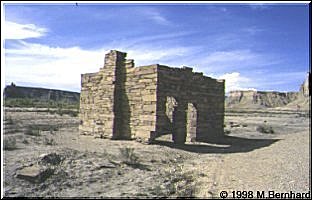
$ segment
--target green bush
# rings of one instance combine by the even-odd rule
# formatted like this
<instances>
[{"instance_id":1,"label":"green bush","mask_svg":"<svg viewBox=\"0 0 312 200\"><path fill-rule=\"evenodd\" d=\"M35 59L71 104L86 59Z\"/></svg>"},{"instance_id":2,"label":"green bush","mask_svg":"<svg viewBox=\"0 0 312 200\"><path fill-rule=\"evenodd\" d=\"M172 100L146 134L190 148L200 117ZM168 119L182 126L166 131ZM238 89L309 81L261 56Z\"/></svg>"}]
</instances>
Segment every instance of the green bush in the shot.
<instances>
[{"instance_id":1,"label":"green bush","mask_svg":"<svg viewBox=\"0 0 312 200\"><path fill-rule=\"evenodd\" d=\"M63 101L43 100L38 99L22 98L7 98L6 100L5 98L4 105L6 107L25 107L44 108L51 108L70 109L79 109L79 102L72 103Z\"/></svg>"},{"instance_id":2,"label":"green bush","mask_svg":"<svg viewBox=\"0 0 312 200\"><path fill-rule=\"evenodd\" d=\"M13 98L11 99L5 99L4 104L4 106L9 107L33 107L34 105L33 100L26 98Z\"/></svg>"}]
</instances>

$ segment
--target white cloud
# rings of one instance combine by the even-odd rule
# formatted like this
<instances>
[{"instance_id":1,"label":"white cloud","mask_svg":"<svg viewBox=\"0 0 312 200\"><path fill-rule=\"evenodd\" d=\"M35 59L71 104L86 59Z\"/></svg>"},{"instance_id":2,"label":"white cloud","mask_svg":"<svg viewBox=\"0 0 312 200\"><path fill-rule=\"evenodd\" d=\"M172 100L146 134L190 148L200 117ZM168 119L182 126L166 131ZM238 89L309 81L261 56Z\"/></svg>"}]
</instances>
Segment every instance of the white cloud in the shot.
<instances>
[{"instance_id":1,"label":"white cloud","mask_svg":"<svg viewBox=\"0 0 312 200\"><path fill-rule=\"evenodd\" d=\"M257 57L257 55L253 53L249 50L235 50L231 51L220 51L214 52L208 55L204 60L204 62L208 65L209 65L216 66L214 65L220 66L227 65L230 63L229 62L233 64L236 63L240 63L256 59Z\"/></svg>"},{"instance_id":2,"label":"white cloud","mask_svg":"<svg viewBox=\"0 0 312 200\"><path fill-rule=\"evenodd\" d=\"M264 10L269 9L269 4L265 3L252 3L254 4L249 4L250 8L253 10Z\"/></svg>"},{"instance_id":3,"label":"white cloud","mask_svg":"<svg viewBox=\"0 0 312 200\"><path fill-rule=\"evenodd\" d=\"M166 47L160 46L155 46L154 43L142 44L131 46L123 45L122 42L118 45L109 45L96 49L90 50L86 50L76 46L66 48L60 47L52 47L47 45L32 43L21 41L15 41L11 48L5 50L5 75L6 83L15 82L16 84L20 83L32 83L32 86L60 89L80 91L80 82L81 74L86 73L96 72L103 66L105 53L112 49L127 52L129 59L134 59L136 66L148 65L159 63L175 67L184 65L193 67L194 71L203 72L206 74L224 74L213 78L226 79L226 92L233 90L244 90L259 86L259 82L243 76L235 69L235 65L247 67L251 68L259 60L260 56L248 50L218 51L211 53L205 58L200 51L201 47L189 46L191 47L175 46ZM235 72L230 73L225 73L230 70ZM206 68L207 64L210 67Z\"/></svg>"},{"instance_id":4,"label":"white cloud","mask_svg":"<svg viewBox=\"0 0 312 200\"><path fill-rule=\"evenodd\" d=\"M86 73L97 72L103 66L105 53L112 49L127 52L129 59L134 59L136 66L148 65L159 63L175 67L185 65L195 68L194 71L204 72L206 74L218 74L221 76L210 76L219 79L225 79L225 88L226 92L234 90L246 90L255 89L249 87L262 87L267 82L271 82L262 79L251 74L252 79L241 75L238 71L229 68L223 71L217 73L218 69L213 67L211 71L205 71L205 64L195 65L200 62L203 57L194 52L195 47L180 47L176 46L165 48L163 47L151 48L151 44L145 45L140 45L133 47L125 47L121 45L113 47L109 45L101 48L90 50L86 50L76 46L66 48L58 47L52 47L47 45L24 42L18 40L12 48L5 50L5 75L6 83L14 82L18 85L19 83L31 83L31 86L80 91L81 74ZM224 64L235 63L247 60L250 64L255 58L254 54L248 51L238 51L218 52L212 53L204 60L213 64L220 63ZM286 78L289 74L278 75ZM224 73L230 70L234 72L229 73Z\"/></svg>"},{"instance_id":5,"label":"white cloud","mask_svg":"<svg viewBox=\"0 0 312 200\"><path fill-rule=\"evenodd\" d=\"M202 52L202 47L196 46L192 46L186 47L182 46L170 45L164 46L155 44L154 40L164 40L186 35L193 33L191 31L177 34L167 34L152 36L147 36L133 41L137 45L127 45L127 42L120 41L114 44L110 44L97 49L89 50L85 50L78 46L74 46L66 48L26 42L21 40L16 40L10 48L5 50L5 75L6 83L13 82L32 83L32 86L45 87L79 91L81 74L85 73L96 72L103 66L104 60L104 56L110 49L114 49L128 53L128 58L134 59L136 66L148 65L158 63L173 66L180 66L185 65L193 67L195 71L205 72L205 74L214 73L220 74L229 71L237 71L237 68L251 67L257 64L266 64L268 61L263 55L257 54L247 49L227 51L217 51L210 53L205 57ZM242 76L237 72L228 73L216 78L226 79L226 91L247 89L251 83L250 79ZM33 37L39 37L45 34L48 30L32 25L24 25L11 22L20 33L10 38L18 39ZM34 32L26 31L24 37L20 35L25 28ZM158 16L156 11L150 10L153 16Z\"/></svg>"},{"instance_id":6,"label":"white cloud","mask_svg":"<svg viewBox=\"0 0 312 200\"><path fill-rule=\"evenodd\" d=\"M114 49L128 53L127 57L135 60L136 66L154 64L167 59L181 57L188 53L190 49L182 47L172 47L165 50L158 48L153 49L149 46L138 46L135 48L126 48L121 46L113 48L110 46L106 46L98 49L90 50L86 50L76 46L67 48L53 47L47 45L24 42L25 41L18 41L14 47L15 48L5 49L5 75L6 83L15 82L16 84L20 83L31 83L32 86L79 91L80 89L81 74L86 73L97 72L103 66L104 60L104 56L109 50Z\"/></svg>"},{"instance_id":7,"label":"white cloud","mask_svg":"<svg viewBox=\"0 0 312 200\"><path fill-rule=\"evenodd\" d=\"M127 38L124 42L128 46L136 45L140 44L144 44L154 42L152 43L159 42L168 41L178 38L189 36L197 32L193 31L184 31L182 32L178 32L162 34L154 35L142 36L132 39Z\"/></svg>"},{"instance_id":8,"label":"white cloud","mask_svg":"<svg viewBox=\"0 0 312 200\"><path fill-rule=\"evenodd\" d=\"M17 39L36 38L41 37L45 35L48 30L46 28L35 26L37 25L31 24L20 24L13 22L9 21L5 21L4 27L5 31L4 34L5 39Z\"/></svg>"},{"instance_id":9,"label":"white cloud","mask_svg":"<svg viewBox=\"0 0 312 200\"><path fill-rule=\"evenodd\" d=\"M198 64L201 65L203 70L207 73L223 73L229 71L241 71L261 69L266 66L281 63L282 59L281 59L276 56L269 55L252 51L248 49L224 51L218 51L210 53L206 57L202 56L200 60L198 60Z\"/></svg>"},{"instance_id":10,"label":"white cloud","mask_svg":"<svg viewBox=\"0 0 312 200\"><path fill-rule=\"evenodd\" d=\"M227 8L223 7L221 9L222 12L227 12L229 10Z\"/></svg>"},{"instance_id":11,"label":"white cloud","mask_svg":"<svg viewBox=\"0 0 312 200\"><path fill-rule=\"evenodd\" d=\"M171 25L171 23L159 10L152 8L146 8L142 10L142 9L139 10L143 15L149 19L150 19L156 23L160 25Z\"/></svg>"},{"instance_id":12,"label":"white cloud","mask_svg":"<svg viewBox=\"0 0 312 200\"><path fill-rule=\"evenodd\" d=\"M222 75L217 78L221 79L225 79L225 90L227 94L229 91L240 90L257 90L254 88L249 88L248 85L251 85L251 81L249 78L242 76L241 76L239 72L233 72L231 73L227 73Z\"/></svg>"},{"instance_id":13,"label":"white cloud","mask_svg":"<svg viewBox=\"0 0 312 200\"><path fill-rule=\"evenodd\" d=\"M177 58L187 54L190 50L190 48L182 47L168 47L170 48L166 48L166 50L160 48L156 49L149 50L145 48L134 49L130 49L126 50L128 53L128 57L134 58L137 65L141 65L154 64L161 62L163 62L167 59L174 58L172 57Z\"/></svg>"},{"instance_id":14,"label":"white cloud","mask_svg":"<svg viewBox=\"0 0 312 200\"><path fill-rule=\"evenodd\" d=\"M5 66L5 76L6 82L27 82L39 86L44 86L59 89L71 89L79 91L80 85L80 75L83 73L93 72L98 70L103 64L103 58L106 50L102 49L95 51L90 51L84 50L78 47L65 48L55 47L50 47L46 45L37 44L22 42L21 45L14 49L6 49Z\"/></svg>"},{"instance_id":15,"label":"white cloud","mask_svg":"<svg viewBox=\"0 0 312 200\"><path fill-rule=\"evenodd\" d=\"M151 16L152 19L159 24L167 25L170 24L168 20L164 17L162 16L158 13L153 13Z\"/></svg>"},{"instance_id":16,"label":"white cloud","mask_svg":"<svg viewBox=\"0 0 312 200\"><path fill-rule=\"evenodd\" d=\"M264 32L265 30L261 28L259 28L255 26L249 26L251 27L243 28L242 31L248 33L252 35L254 35Z\"/></svg>"}]
</instances>

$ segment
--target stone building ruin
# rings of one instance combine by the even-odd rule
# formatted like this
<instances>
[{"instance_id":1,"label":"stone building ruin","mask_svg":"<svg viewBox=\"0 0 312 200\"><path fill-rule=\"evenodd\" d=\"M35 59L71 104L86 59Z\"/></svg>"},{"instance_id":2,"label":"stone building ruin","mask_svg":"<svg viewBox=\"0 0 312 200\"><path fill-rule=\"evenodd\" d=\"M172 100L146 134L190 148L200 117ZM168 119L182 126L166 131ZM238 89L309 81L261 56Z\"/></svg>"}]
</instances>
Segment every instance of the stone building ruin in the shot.
<instances>
[{"instance_id":1,"label":"stone building ruin","mask_svg":"<svg viewBox=\"0 0 312 200\"><path fill-rule=\"evenodd\" d=\"M187 141L207 141L223 135L224 117L224 80L218 80L207 77L201 73L193 72L193 69L188 67L178 68L173 68L166 66L157 64L147 66L135 67L133 59L126 59L126 53L120 52L112 49L105 57L104 67L100 68L99 72L93 73L82 74L81 79L80 113L79 112L80 122L79 130L81 134L91 135L103 138L120 139L140 139L146 141L153 141L158 137L167 134L172 134L172 138L175 143L183 143Z\"/></svg>"}]
</instances>

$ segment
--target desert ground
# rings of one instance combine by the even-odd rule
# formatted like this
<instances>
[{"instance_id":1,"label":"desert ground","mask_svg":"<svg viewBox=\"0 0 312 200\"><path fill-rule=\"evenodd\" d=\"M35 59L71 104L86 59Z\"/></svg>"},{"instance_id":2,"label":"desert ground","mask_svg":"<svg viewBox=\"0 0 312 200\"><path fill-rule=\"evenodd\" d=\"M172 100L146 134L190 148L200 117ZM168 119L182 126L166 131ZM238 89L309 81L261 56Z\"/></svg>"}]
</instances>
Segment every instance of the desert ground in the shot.
<instances>
[{"instance_id":1,"label":"desert ground","mask_svg":"<svg viewBox=\"0 0 312 200\"><path fill-rule=\"evenodd\" d=\"M256 191L295 192L310 193L310 155L310 114L306 111L275 109L249 110L228 110L225 114L225 137L212 143L188 142L184 145L174 145L169 134L160 138L153 144L145 144L134 140L130 141L110 140L81 135L78 131L79 120L77 116L52 112L46 109L18 108L4 108L4 125L3 134L4 146L3 181L5 197L127 197L134 198L173 197L220 198L220 191L226 191L230 198L233 191L253 191L255 196ZM24 176L30 168L35 177ZM44 176L35 176L38 171L44 171Z\"/></svg>"}]
</instances>

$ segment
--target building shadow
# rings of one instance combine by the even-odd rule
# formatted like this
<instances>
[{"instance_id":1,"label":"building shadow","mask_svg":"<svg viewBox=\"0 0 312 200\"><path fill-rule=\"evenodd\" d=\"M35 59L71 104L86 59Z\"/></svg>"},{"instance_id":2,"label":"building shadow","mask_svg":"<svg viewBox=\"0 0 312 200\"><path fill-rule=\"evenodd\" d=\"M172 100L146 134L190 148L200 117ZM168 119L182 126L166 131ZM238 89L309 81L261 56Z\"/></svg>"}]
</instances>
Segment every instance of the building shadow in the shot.
<instances>
[{"instance_id":1,"label":"building shadow","mask_svg":"<svg viewBox=\"0 0 312 200\"><path fill-rule=\"evenodd\" d=\"M153 141L153 143L151 144L157 145L161 145L190 152L197 153L205 154L210 153L237 153L248 152L265 147L269 146L278 141L280 140L278 139L253 139L245 138L230 136L226 136L213 140L208 141L210 142L204 142L188 144L176 144L170 141L157 140Z\"/></svg>"},{"instance_id":2,"label":"building shadow","mask_svg":"<svg viewBox=\"0 0 312 200\"><path fill-rule=\"evenodd\" d=\"M126 92L126 88L125 84L127 81L126 71L125 60L124 61L125 56L123 53L119 53L118 55L117 53L117 62L115 72L115 77L114 100L114 104L113 108L114 116L113 131L113 135L112 139L123 140L130 140L131 138L130 118L131 114L128 96Z\"/></svg>"}]
</instances>

